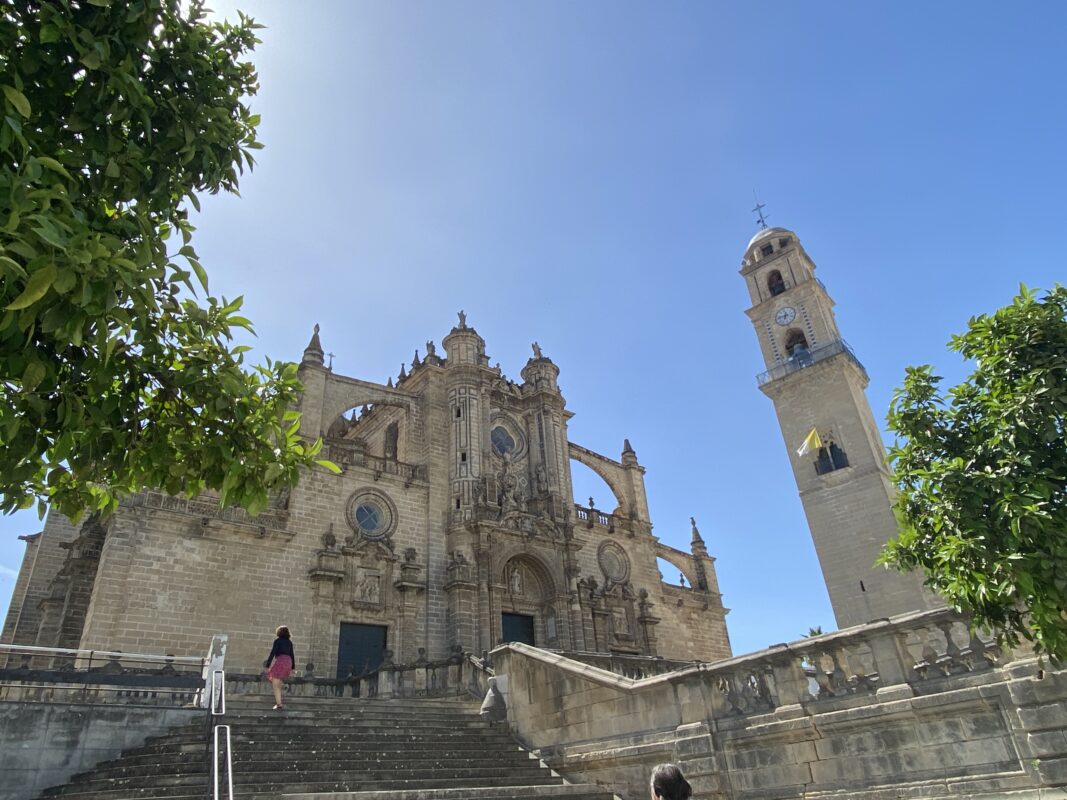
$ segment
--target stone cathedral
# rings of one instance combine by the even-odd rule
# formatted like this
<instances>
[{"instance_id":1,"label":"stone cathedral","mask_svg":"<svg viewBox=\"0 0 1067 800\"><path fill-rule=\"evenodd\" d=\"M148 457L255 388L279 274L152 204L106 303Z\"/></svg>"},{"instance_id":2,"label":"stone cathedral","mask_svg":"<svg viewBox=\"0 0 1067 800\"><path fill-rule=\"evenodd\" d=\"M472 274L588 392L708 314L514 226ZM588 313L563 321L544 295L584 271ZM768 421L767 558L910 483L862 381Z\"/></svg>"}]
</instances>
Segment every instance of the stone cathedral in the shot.
<instances>
[{"instance_id":1,"label":"stone cathedral","mask_svg":"<svg viewBox=\"0 0 1067 800\"><path fill-rule=\"evenodd\" d=\"M3 638L13 643L133 652L201 653L214 632L229 633L231 668L255 671L278 623L292 627L299 667L312 662L315 674L342 677L372 668L386 659L404 663L490 649L505 640L568 651L654 655L683 660L716 660L732 655L714 565L694 522L690 553L668 547L654 537L644 487L644 468L627 440L617 458L596 453L568 440L569 411L557 381L560 369L535 345L517 383L489 364L485 342L462 313L438 351L433 341L394 382L378 383L336 374L326 364L317 326L300 362L302 433L325 438L324 455L342 468L338 475L317 469L254 519L235 509L220 509L212 497L180 498L149 491L128 499L104 525L91 520L77 528L53 513L43 533L28 538L28 550ZM604 480L614 496L604 509L572 502L570 461L584 463ZM660 557L684 574L689 586L666 584L656 566Z\"/></svg>"},{"instance_id":2,"label":"stone cathedral","mask_svg":"<svg viewBox=\"0 0 1067 800\"><path fill-rule=\"evenodd\" d=\"M560 651L649 655L681 660L715 661L732 655L713 560L694 522L689 553L666 546L653 535L641 464L627 440L618 458L596 453L568 440L569 410L558 385L559 369L536 344L516 383L490 364L485 342L462 313L438 350L434 342L386 384L336 374L325 364L318 326L302 356L302 434L325 440L325 456L341 467L340 475L316 469L254 519L235 509L221 509L210 495L188 500L151 491L129 498L106 523L90 519L78 528L52 513L42 533L30 536L1 642L56 647L200 655L214 632L229 633L232 668L255 671L278 623L293 628L299 665L313 664L316 675L344 677L389 661L439 660L513 640ZM838 624L844 627L937 604L915 577L873 567L881 545L897 531L891 507L893 492L878 428L864 394L868 375L837 329L832 301L794 232L765 227L748 243L740 268L753 304L749 310L767 369L758 379L759 388L773 401ZM606 482L614 497L604 509L572 502L571 460L587 465ZM656 559L673 564L689 586L663 582ZM819 445L808 453L798 446L815 431Z\"/></svg>"}]
</instances>

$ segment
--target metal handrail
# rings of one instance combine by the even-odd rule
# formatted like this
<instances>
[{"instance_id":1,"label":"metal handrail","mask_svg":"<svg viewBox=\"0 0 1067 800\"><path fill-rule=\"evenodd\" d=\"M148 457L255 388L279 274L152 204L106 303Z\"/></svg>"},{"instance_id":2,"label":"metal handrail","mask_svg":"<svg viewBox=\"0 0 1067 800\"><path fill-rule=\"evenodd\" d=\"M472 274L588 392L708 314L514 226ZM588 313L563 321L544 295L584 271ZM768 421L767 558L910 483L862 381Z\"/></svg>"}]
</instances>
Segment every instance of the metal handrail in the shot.
<instances>
[{"instance_id":1,"label":"metal handrail","mask_svg":"<svg viewBox=\"0 0 1067 800\"><path fill-rule=\"evenodd\" d=\"M218 725L214 727L213 740L213 758L212 762L213 792L213 800L220 800L224 797L228 800L232 800L233 796L232 763L230 725ZM226 769L226 795L220 795L219 778L219 751L220 735L224 735L225 739Z\"/></svg>"},{"instance_id":2,"label":"metal handrail","mask_svg":"<svg viewBox=\"0 0 1067 800\"><path fill-rule=\"evenodd\" d=\"M212 672L211 684L210 707L210 714L213 716L220 716L226 714L225 679L225 671L221 669L217 669Z\"/></svg>"},{"instance_id":3,"label":"metal handrail","mask_svg":"<svg viewBox=\"0 0 1067 800\"><path fill-rule=\"evenodd\" d=\"M841 353L846 354L866 376L866 371L850 346L842 339L837 339L833 341L810 350L796 351L785 363L779 364L764 372L757 375L757 384L761 386L771 381L785 376Z\"/></svg>"}]
</instances>

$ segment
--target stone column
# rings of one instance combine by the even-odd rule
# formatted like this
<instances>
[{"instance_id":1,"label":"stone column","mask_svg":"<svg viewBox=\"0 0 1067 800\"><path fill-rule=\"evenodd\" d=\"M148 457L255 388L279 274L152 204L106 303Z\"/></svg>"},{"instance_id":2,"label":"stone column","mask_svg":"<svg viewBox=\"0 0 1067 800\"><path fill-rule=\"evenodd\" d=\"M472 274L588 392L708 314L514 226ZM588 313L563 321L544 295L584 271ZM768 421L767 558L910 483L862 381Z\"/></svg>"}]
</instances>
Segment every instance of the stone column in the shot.
<instances>
[{"instance_id":1,"label":"stone column","mask_svg":"<svg viewBox=\"0 0 1067 800\"><path fill-rule=\"evenodd\" d=\"M309 646L310 662L314 664L315 674L332 678L336 669L336 656L331 660L336 632L337 606L341 599L338 593L344 577L343 556L334 548L328 547L317 554L315 565L309 572L313 600L311 640Z\"/></svg>"}]
</instances>

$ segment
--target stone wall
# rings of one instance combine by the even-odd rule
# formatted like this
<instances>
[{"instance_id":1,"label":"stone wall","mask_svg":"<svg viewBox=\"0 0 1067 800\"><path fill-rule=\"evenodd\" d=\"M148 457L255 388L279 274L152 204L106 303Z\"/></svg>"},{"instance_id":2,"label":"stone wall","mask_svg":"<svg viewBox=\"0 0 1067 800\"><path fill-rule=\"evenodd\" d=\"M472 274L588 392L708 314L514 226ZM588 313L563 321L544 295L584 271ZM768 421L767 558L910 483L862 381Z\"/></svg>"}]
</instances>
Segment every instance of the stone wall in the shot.
<instances>
[{"instance_id":1,"label":"stone wall","mask_svg":"<svg viewBox=\"0 0 1067 800\"><path fill-rule=\"evenodd\" d=\"M869 797L874 798L980 797L1065 798L1067 783L1067 671L1047 671L1025 654L1006 653L967 633L965 626L946 610L902 616L724 661L634 680L519 644L498 648L492 655L497 675L507 675L508 720L519 739L571 780L602 783L629 800L645 798L650 768L663 761L680 762L699 798Z\"/></svg>"},{"instance_id":2,"label":"stone wall","mask_svg":"<svg viewBox=\"0 0 1067 800\"><path fill-rule=\"evenodd\" d=\"M0 707L0 800L25 800L39 796L45 788L66 783L73 775L86 770L103 761L117 757L123 750L141 746L150 737L164 733L174 727L204 719L204 711L164 707L87 705L72 703L19 702L2 700Z\"/></svg>"}]
</instances>

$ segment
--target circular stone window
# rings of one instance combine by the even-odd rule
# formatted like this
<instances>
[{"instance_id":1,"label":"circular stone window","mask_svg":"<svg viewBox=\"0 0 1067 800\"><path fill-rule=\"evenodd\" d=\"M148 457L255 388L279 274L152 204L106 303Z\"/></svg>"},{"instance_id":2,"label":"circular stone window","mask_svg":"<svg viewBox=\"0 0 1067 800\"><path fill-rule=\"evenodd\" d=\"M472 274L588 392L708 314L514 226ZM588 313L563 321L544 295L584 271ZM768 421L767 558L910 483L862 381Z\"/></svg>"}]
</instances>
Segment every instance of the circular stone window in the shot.
<instances>
[{"instance_id":1,"label":"circular stone window","mask_svg":"<svg viewBox=\"0 0 1067 800\"><path fill-rule=\"evenodd\" d=\"M614 583L621 583L626 581L630 574L630 564L628 556L621 546L611 541L602 543L598 550L598 563L607 581Z\"/></svg>"},{"instance_id":2,"label":"circular stone window","mask_svg":"<svg viewBox=\"0 0 1067 800\"><path fill-rule=\"evenodd\" d=\"M381 540L392 534L396 525L396 515L395 508L389 499L375 491L363 490L357 492L349 499L346 517L349 525L363 537L372 540Z\"/></svg>"},{"instance_id":3,"label":"circular stone window","mask_svg":"<svg viewBox=\"0 0 1067 800\"><path fill-rule=\"evenodd\" d=\"M511 434L502 426L498 425L491 430L491 441L494 452L498 455L502 457L506 454L510 454L514 452L516 445L515 441Z\"/></svg>"},{"instance_id":4,"label":"circular stone window","mask_svg":"<svg viewBox=\"0 0 1067 800\"><path fill-rule=\"evenodd\" d=\"M510 457L513 461L523 456L526 450L526 443L520 427L512 419L499 412L492 414L489 433L490 443L493 454L498 458Z\"/></svg>"}]
</instances>

